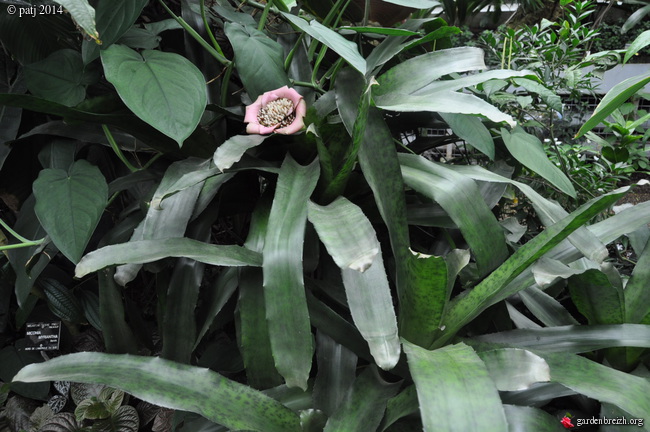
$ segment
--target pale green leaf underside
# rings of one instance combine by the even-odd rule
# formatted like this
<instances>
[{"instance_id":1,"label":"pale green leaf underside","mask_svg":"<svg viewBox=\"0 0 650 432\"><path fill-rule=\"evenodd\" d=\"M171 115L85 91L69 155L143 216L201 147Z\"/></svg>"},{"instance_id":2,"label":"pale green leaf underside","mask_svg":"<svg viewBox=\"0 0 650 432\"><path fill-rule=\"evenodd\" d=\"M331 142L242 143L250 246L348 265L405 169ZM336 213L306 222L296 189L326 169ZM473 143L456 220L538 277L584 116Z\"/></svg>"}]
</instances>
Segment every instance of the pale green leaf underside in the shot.
<instances>
[{"instance_id":1,"label":"pale green leaf underside","mask_svg":"<svg viewBox=\"0 0 650 432\"><path fill-rule=\"evenodd\" d=\"M141 264L151 262L170 257L187 257L207 264L225 266L262 266L261 254L239 246L233 245L214 245L183 237L133 241L120 244L107 246L89 253L80 261L75 270L76 277L80 277L109 266L121 264Z\"/></svg>"}]
</instances>

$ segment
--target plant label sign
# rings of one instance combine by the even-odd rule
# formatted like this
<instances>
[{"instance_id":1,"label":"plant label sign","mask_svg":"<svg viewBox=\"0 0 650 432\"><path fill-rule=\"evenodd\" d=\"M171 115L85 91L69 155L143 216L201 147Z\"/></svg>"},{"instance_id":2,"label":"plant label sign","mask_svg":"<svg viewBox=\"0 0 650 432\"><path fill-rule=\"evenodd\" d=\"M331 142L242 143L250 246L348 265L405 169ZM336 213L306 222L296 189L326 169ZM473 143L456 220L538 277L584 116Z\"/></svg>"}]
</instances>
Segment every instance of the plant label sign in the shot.
<instances>
[{"instance_id":1,"label":"plant label sign","mask_svg":"<svg viewBox=\"0 0 650 432\"><path fill-rule=\"evenodd\" d=\"M53 322L32 322L26 324L26 336L29 344L25 347L25 350L32 351L50 351L59 349L61 326L61 321L55 321Z\"/></svg>"}]
</instances>

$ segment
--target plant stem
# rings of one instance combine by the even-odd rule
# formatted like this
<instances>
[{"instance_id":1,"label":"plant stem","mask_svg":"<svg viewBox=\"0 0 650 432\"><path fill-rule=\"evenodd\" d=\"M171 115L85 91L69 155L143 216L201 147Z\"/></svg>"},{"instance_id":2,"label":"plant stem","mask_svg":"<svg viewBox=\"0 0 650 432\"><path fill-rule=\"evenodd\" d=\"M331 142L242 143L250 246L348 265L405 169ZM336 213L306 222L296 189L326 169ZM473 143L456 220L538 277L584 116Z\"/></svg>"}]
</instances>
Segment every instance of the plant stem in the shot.
<instances>
[{"instance_id":1,"label":"plant stem","mask_svg":"<svg viewBox=\"0 0 650 432\"><path fill-rule=\"evenodd\" d=\"M109 143L115 153L118 157L125 165L131 172L137 172L139 169L133 166L124 155L114 139L108 127L104 124L102 124L102 128Z\"/></svg>"},{"instance_id":2,"label":"plant stem","mask_svg":"<svg viewBox=\"0 0 650 432\"><path fill-rule=\"evenodd\" d=\"M322 94L326 93L325 92L321 87L316 84L307 82L294 80L290 79L290 81L293 86L297 86L309 88L313 89L317 91Z\"/></svg>"},{"instance_id":3,"label":"plant stem","mask_svg":"<svg viewBox=\"0 0 650 432\"><path fill-rule=\"evenodd\" d=\"M194 39L211 54L214 58L222 64L227 65L231 63L225 56L220 53L214 48L197 33L184 19L174 14L164 2L163 0L159 0L159 2L163 7Z\"/></svg>"},{"instance_id":4,"label":"plant stem","mask_svg":"<svg viewBox=\"0 0 650 432\"><path fill-rule=\"evenodd\" d=\"M0 246L0 251L34 246L42 244L45 240L45 238L40 239L32 241L25 238L16 232L11 228L0 218L0 225L6 230L14 237L22 243L7 245Z\"/></svg>"},{"instance_id":5,"label":"plant stem","mask_svg":"<svg viewBox=\"0 0 650 432\"><path fill-rule=\"evenodd\" d=\"M223 56L223 52L215 38L213 33L210 27L205 10L205 0L200 0L200 11L203 22L207 33L215 49L219 54Z\"/></svg>"},{"instance_id":6,"label":"plant stem","mask_svg":"<svg viewBox=\"0 0 650 432\"><path fill-rule=\"evenodd\" d=\"M233 69L233 65L231 62L226 68L224 74L222 78L221 89L221 106L223 107L227 106L228 100L228 89L230 78Z\"/></svg>"},{"instance_id":7,"label":"plant stem","mask_svg":"<svg viewBox=\"0 0 650 432\"><path fill-rule=\"evenodd\" d=\"M370 0L365 0L364 14L362 24L364 27L368 25L369 16L370 12Z\"/></svg>"},{"instance_id":8,"label":"plant stem","mask_svg":"<svg viewBox=\"0 0 650 432\"><path fill-rule=\"evenodd\" d=\"M272 1L268 0L266 5L264 9L263 10L258 26L258 30L262 32L265 27L267 18L272 5Z\"/></svg>"},{"instance_id":9,"label":"plant stem","mask_svg":"<svg viewBox=\"0 0 650 432\"><path fill-rule=\"evenodd\" d=\"M284 67L285 71L288 71L296 51L301 44L304 37L305 33L300 33L300 35L296 41L296 42L292 48L287 55L287 56L284 63Z\"/></svg>"}]
</instances>

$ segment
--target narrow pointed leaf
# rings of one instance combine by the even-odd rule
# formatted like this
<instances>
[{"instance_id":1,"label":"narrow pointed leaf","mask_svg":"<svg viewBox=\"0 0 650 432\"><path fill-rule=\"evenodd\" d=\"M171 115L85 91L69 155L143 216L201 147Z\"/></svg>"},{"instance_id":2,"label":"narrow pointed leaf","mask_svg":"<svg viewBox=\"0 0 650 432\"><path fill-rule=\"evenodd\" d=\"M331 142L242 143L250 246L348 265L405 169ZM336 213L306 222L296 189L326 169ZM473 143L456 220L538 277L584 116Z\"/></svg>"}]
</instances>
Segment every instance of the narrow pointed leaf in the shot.
<instances>
[{"instance_id":1,"label":"narrow pointed leaf","mask_svg":"<svg viewBox=\"0 0 650 432\"><path fill-rule=\"evenodd\" d=\"M622 287L611 283L606 274L599 270L587 270L586 272L571 277L568 282L571 298L574 303L582 315L588 319L589 324L620 324L624 322L625 318L625 306L624 293Z\"/></svg>"},{"instance_id":2,"label":"narrow pointed leaf","mask_svg":"<svg viewBox=\"0 0 650 432\"><path fill-rule=\"evenodd\" d=\"M287 432L300 430L298 417L291 410L265 395L244 385L228 379L210 370L189 366L158 358L106 354L86 352L62 356L41 364L26 366L14 377L14 381L35 382L54 380L104 384L127 392L138 398L163 407L194 412L231 429L270 432Z\"/></svg>"},{"instance_id":3,"label":"narrow pointed leaf","mask_svg":"<svg viewBox=\"0 0 650 432\"><path fill-rule=\"evenodd\" d=\"M388 370L395 366L399 359L400 353L400 346L398 334L397 323L388 281L381 254L374 258L373 264L364 273L348 268L342 268L342 276L350 309L354 323L368 343L373 357L380 368Z\"/></svg>"},{"instance_id":4,"label":"narrow pointed leaf","mask_svg":"<svg viewBox=\"0 0 650 432\"><path fill-rule=\"evenodd\" d=\"M482 50L474 47L463 47L436 51L419 56L400 63L381 75L377 79L379 85L375 91L377 97L389 94L411 95L444 76L453 73L482 69L486 68L483 58L484 54Z\"/></svg>"},{"instance_id":5,"label":"narrow pointed leaf","mask_svg":"<svg viewBox=\"0 0 650 432\"><path fill-rule=\"evenodd\" d=\"M404 347L417 392L420 408L420 412L425 432L463 432L475 430L501 432L507 430L506 419L499 395L486 367L474 350L465 344L452 345L433 351L429 351L404 341Z\"/></svg>"},{"instance_id":6,"label":"narrow pointed leaf","mask_svg":"<svg viewBox=\"0 0 650 432\"><path fill-rule=\"evenodd\" d=\"M638 75L627 79L619 83L607 92L594 111L592 115L582 126L574 138L579 138L583 135L597 126L633 95L643 88L646 84L650 82L650 72L644 74Z\"/></svg>"},{"instance_id":7,"label":"narrow pointed leaf","mask_svg":"<svg viewBox=\"0 0 650 432\"><path fill-rule=\"evenodd\" d=\"M629 59L635 55L641 50L650 44L650 30L646 30L637 36L627 49L627 51L624 58L623 63L627 63Z\"/></svg>"},{"instance_id":8,"label":"narrow pointed leaf","mask_svg":"<svg viewBox=\"0 0 650 432\"><path fill-rule=\"evenodd\" d=\"M623 188L594 199L584 205L559 222L551 226L520 248L505 262L465 296L452 302L445 320L446 327L443 337L436 342L438 344L449 338L484 310L490 306L527 287L527 285L515 284L510 284L517 276L527 269L539 258L558 244L572 232L618 200L627 191Z\"/></svg>"},{"instance_id":9,"label":"narrow pointed leaf","mask_svg":"<svg viewBox=\"0 0 650 432\"><path fill-rule=\"evenodd\" d=\"M353 42L349 41L339 34L314 20L308 23L303 19L288 13L282 13L285 18L292 24L301 30L328 47L338 54L357 70L362 74L366 74L366 61L359 53L357 45Z\"/></svg>"},{"instance_id":10,"label":"narrow pointed leaf","mask_svg":"<svg viewBox=\"0 0 650 432\"><path fill-rule=\"evenodd\" d=\"M106 267L118 264L141 264L156 261L163 258L172 257L187 257L206 264L226 266L248 266L259 267L262 263L260 254L242 247L233 245L213 245L187 238L169 238L165 239L133 241L116 245L107 246L87 254L78 264L75 271L76 277L80 277Z\"/></svg>"},{"instance_id":11,"label":"narrow pointed leaf","mask_svg":"<svg viewBox=\"0 0 650 432\"><path fill-rule=\"evenodd\" d=\"M380 251L380 246L373 227L360 208L343 197L340 197L327 206L320 206L310 201L308 205L308 219L314 226L321 240L337 265L343 269L350 269L360 272L366 271Z\"/></svg>"},{"instance_id":12,"label":"narrow pointed leaf","mask_svg":"<svg viewBox=\"0 0 650 432\"><path fill-rule=\"evenodd\" d=\"M551 327L536 329L521 329L502 332L479 336L474 339L483 342L488 342L548 352L580 353L615 347L633 347L650 348L650 326L639 324L621 324L613 325L568 326Z\"/></svg>"},{"instance_id":13,"label":"narrow pointed leaf","mask_svg":"<svg viewBox=\"0 0 650 432\"><path fill-rule=\"evenodd\" d=\"M316 185L319 173L317 160L306 166L299 165L288 155L281 168L268 224L263 250L264 292L271 344L276 367L286 381L288 386L306 389L312 361L313 351L311 328L305 295L302 260L305 229L307 217L307 203Z\"/></svg>"},{"instance_id":14,"label":"narrow pointed leaf","mask_svg":"<svg viewBox=\"0 0 650 432\"><path fill-rule=\"evenodd\" d=\"M114 85L120 97L129 109L138 117L159 131L173 139L182 147L184 141L194 132L204 112L207 101L207 93L204 77L197 67L185 58L177 54L153 50L145 50L139 53L125 46L115 44L100 53L107 81Z\"/></svg>"},{"instance_id":15,"label":"narrow pointed leaf","mask_svg":"<svg viewBox=\"0 0 650 432\"><path fill-rule=\"evenodd\" d=\"M633 323L641 323L650 313L650 290L647 288L650 287L650 242L648 242L645 248L639 257L631 277L625 287L624 293L625 299L625 304L626 322Z\"/></svg>"},{"instance_id":16,"label":"narrow pointed leaf","mask_svg":"<svg viewBox=\"0 0 650 432\"><path fill-rule=\"evenodd\" d=\"M44 169L32 186L36 200L35 211L41 224L61 252L75 264L79 261L99 221L107 202L108 187L104 178L98 168L83 160L79 160L72 165L68 172L61 169Z\"/></svg>"},{"instance_id":17,"label":"narrow pointed leaf","mask_svg":"<svg viewBox=\"0 0 650 432\"><path fill-rule=\"evenodd\" d=\"M383 416L388 400L397 393L400 383L389 383L384 381L373 367L369 367L358 376L348 396L337 412L333 413L324 428L324 432L363 432L376 430Z\"/></svg>"},{"instance_id":18,"label":"narrow pointed leaf","mask_svg":"<svg viewBox=\"0 0 650 432\"><path fill-rule=\"evenodd\" d=\"M548 158L541 142L534 136L525 132L522 128L518 127L511 133L505 129L501 128L501 134L503 141L511 155L525 166L545 179L568 195L575 198L576 194L574 187L564 173L551 162Z\"/></svg>"}]
</instances>

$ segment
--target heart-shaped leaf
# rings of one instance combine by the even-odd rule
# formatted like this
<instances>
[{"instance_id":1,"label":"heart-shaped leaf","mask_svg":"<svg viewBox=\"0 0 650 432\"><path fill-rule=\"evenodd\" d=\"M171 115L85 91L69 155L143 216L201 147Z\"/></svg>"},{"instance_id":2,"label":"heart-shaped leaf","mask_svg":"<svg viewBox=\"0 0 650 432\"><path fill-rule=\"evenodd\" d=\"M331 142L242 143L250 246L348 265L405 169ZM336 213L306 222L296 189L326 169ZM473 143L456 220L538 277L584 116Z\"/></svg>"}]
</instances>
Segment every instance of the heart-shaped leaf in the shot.
<instances>
[{"instance_id":1,"label":"heart-shaped leaf","mask_svg":"<svg viewBox=\"0 0 650 432\"><path fill-rule=\"evenodd\" d=\"M176 141L180 147L196 128L205 109L207 98L205 80L199 69L187 59L177 54L151 50L145 50L139 53L125 46L115 44L100 53L107 80L114 85L119 95L128 108L144 121L153 127Z\"/></svg>"},{"instance_id":2,"label":"heart-shaped leaf","mask_svg":"<svg viewBox=\"0 0 650 432\"><path fill-rule=\"evenodd\" d=\"M35 211L39 221L51 238L53 242L66 257L76 264L80 259L107 203L108 193L108 187L105 179L98 168L83 160L79 160L73 164L67 172L61 169L43 169L33 185L33 190L36 200Z\"/></svg>"},{"instance_id":3,"label":"heart-shaped leaf","mask_svg":"<svg viewBox=\"0 0 650 432\"><path fill-rule=\"evenodd\" d=\"M70 14L79 27L81 27L87 34L99 44L101 44L95 22L95 9L89 4L88 0L53 0L57 3L62 5Z\"/></svg>"},{"instance_id":4,"label":"heart-shaped leaf","mask_svg":"<svg viewBox=\"0 0 650 432\"><path fill-rule=\"evenodd\" d=\"M85 99L86 92L86 86L95 82L100 77L95 68L85 67L79 53L69 49L63 49L55 52L43 60L25 66L25 76L28 88L33 95L67 106L75 106Z\"/></svg>"}]
</instances>

